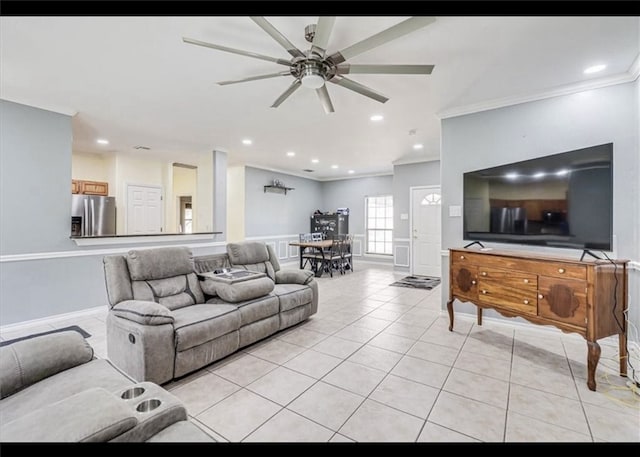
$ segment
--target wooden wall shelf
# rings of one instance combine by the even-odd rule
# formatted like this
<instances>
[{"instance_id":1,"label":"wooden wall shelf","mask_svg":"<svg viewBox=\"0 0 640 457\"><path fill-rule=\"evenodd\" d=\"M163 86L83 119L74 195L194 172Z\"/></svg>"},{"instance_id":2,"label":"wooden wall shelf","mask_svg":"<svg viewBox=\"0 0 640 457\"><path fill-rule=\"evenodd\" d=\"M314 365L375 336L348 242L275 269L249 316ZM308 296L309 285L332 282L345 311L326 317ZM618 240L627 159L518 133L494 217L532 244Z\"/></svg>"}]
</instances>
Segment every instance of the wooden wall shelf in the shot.
<instances>
[{"instance_id":1,"label":"wooden wall shelf","mask_svg":"<svg viewBox=\"0 0 640 457\"><path fill-rule=\"evenodd\" d=\"M288 191L293 190L295 189L291 187L278 186L270 185L265 185L264 188L264 192L266 193L268 188L269 189L283 190L285 195L286 195Z\"/></svg>"}]
</instances>

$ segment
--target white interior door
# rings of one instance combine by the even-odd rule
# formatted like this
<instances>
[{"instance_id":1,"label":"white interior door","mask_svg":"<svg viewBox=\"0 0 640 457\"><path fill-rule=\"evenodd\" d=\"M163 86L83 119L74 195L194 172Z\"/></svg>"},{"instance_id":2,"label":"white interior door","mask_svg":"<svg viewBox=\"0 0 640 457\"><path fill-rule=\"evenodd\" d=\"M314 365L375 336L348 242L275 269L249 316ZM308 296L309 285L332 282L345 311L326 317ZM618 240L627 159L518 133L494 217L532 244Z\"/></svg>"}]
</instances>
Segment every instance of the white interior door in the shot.
<instances>
[{"instance_id":1,"label":"white interior door","mask_svg":"<svg viewBox=\"0 0 640 457\"><path fill-rule=\"evenodd\" d=\"M163 218L162 203L162 187L147 186L127 185L127 234L150 234L162 232L162 222Z\"/></svg>"},{"instance_id":2,"label":"white interior door","mask_svg":"<svg viewBox=\"0 0 640 457\"><path fill-rule=\"evenodd\" d=\"M440 277L441 273L441 194L440 187L420 187L411 189L411 197L412 207L410 232L411 236L412 256L412 274L417 275L433 276Z\"/></svg>"}]
</instances>

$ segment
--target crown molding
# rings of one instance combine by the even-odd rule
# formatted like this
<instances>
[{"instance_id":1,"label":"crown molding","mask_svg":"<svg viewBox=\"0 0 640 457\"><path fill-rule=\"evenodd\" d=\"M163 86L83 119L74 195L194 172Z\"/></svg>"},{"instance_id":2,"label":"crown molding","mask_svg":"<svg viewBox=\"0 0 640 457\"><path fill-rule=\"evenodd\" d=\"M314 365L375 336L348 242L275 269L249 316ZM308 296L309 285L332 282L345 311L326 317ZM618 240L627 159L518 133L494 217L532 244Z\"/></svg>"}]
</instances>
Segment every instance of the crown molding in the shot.
<instances>
[{"instance_id":1,"label":"crown molding","mask_svg":"<svg viewBox=\"0 0 640 457\"><path fill-rule=\"evenodd\" d=\"M392 162L393 165L403 165L421 163L427 163L436 161L440 161L440 157L438 156L439 157L425 158L412 158L402 159L402 158Z\"/></svg>"},{"instance_id":2,"label":"crown molding","mask_svg":"<svg viewBox=\"0 0 640 457\"><path fill-rule=\"evenodd\" d=\"M640 53L634 61L628 71L620 74L578 83L569 84L549 90L527 95L521 95L494 99L481 102L474 104L464 105L447 109L435 114L440 120L500 108L530 102L592 90L635 81L640 74Z\"/></svg>"},{"instance_id":3,"label":"crown molding","mask_svg":"<svg viewBox=\"0 0 640 457\"><path fill-rule=\"evenodd\" d=\"M358 175L342 177L330 178L325 178L319 181L325 182L341 180L347 180L365 178L385 176L393 176L393 172L383 172L381 173L375 173Z\"/></svg>"},{"instance_id":4,"label":"crown molding","mask_svg":"<svg viewBox=\"0 0 640 457\"><path fill-rule=\"evenodd\" d=\"M35 104L19 99L21 98L7 97L1 97L0 100L3 100L32 107L60 114L66 115L72 117L79 113L78 111L57 105Z\"/></svg>"}]
</instances>

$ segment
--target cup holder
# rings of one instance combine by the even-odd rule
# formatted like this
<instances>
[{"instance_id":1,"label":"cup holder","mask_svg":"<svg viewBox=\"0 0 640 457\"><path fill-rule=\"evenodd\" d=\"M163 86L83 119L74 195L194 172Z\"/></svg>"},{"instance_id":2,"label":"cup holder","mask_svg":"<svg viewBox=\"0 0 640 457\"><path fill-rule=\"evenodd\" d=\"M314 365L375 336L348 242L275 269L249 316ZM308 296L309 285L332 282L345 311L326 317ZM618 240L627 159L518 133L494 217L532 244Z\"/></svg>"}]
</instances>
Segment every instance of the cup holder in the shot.
<instances>
[{"instance_id":1,"label":"cup holder","mask_svg":"<svg viewBox=\"0 0 640 457\"><path fill-rule=\"evenodd\" d=\"M126 400L130 399L135 398L141 395L146 391L143 387L135 387L130 389L129 389L122 393L121 398Z\"/></svg>"},{"instance_id":2,"label":"cup holder","mask_svg":"<svg viewBox=\"0 0 640 457\"><path fill-rule=\"evenodd\" d=\"M137 405L136 410L139 412L149 412L154 410L160 406L162 402L158 399L150 399L144 401Z\"/></svg>"}]
</instances>

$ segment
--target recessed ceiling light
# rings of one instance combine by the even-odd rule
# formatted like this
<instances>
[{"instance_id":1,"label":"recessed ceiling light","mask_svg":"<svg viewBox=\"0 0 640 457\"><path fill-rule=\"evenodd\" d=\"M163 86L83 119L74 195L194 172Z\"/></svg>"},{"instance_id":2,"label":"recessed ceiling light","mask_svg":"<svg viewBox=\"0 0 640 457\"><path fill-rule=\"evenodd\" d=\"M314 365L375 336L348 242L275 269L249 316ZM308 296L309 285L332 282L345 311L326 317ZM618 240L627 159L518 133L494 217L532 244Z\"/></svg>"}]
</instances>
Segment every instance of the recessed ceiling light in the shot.
<instances>
[{"instance_id":1,"label":"recessed ceiling light","mask_svg":"<svg viewBox=\"0 0 640 457\"><path fill-rule=\"evenodd\" d=\"M248 139L243 139L242 142L244 145L250 145L252 144L252 140Z\"/></svg>"},{"instance_id":2,"label":"recessed ceiling light","mask_svg":"<svg viewBox=\"0 0 640 457\"><path fill-rule=\"evenodd\" d=\"M312 159L311 162L315 164L318 163L319 163L319 159Z\"/></svg>"},{"instance_id":3,"label":"recessed ceiling light","mask_svg":"<svg viewBox=\"0 0 640 457\"><path fill-rule=\"evenodd\" d=\"M598 72L604 70L606 67L606 65L602 64L598 64L600 65L596 65L586 68L584 71L585 74L589 74Z\"/></svg>"},{"instance_id":4,"label":"recessed ceiling light","mask_svg":"<svg viewBox=\"0 0 640 457\"><path fill-rule=\"evenodd\" d=\"M289 151L288 153L287 151L287 156L291 157L295 156L295 152L291 151Z\"/></svg>"},{"instance_id":5,"label":"recessed ceiling light","mask_svg":"<svg viewBox=\"0 0 640 457\"><path fill-rule=\"evenodd\" d=\"M372 115L370 118L370 120L375 122L377 121L381 121L385 118L381 115Z\"/></svg>"},{"instance_id":6,"label":"recessed ceiling light","mask_svg":"<svg viewBox=\"0 0 640 457\"><path fill-rule=\"evenodd\" d=\"M354 170L348 170L349 175L350 174L354 174Z\"/></svg>"},{"instance_id":7,"label":"recessed ceiling light","mask_svg":"<svg viewBox=\"0 0 640 457\"><path fill-rule=\"evenodd\" d=\"M508 173L504 176L508 179L517 179L519 175L517 173L513 172L509 173Z\"/></svg>"},{"instance_id":8,"label":"recessed ceiling light","mask_svg":"<svg viewBox=\"0 0 640 457\"><path fill-rule=\"evenodd\" d=\"M107 145L109 144L109 141L105 139L97 139L96 141L98 144Z\"/></svg>"},{"instance_id":9,"label":"recessed ceiling light","mask_svg":"<svg viewBox=\"0 0 640 457\"><path fill-rule=\"evenodd\" d=\"M337 169L338 167L338 165L332 165L331 168L333 169Z\"/></svg>"},{"instance_id":10,"label":"recessed ceiling light","mask_svg":"<svg viewBox=\"0 0 640 457\"><path fill-rule=\"evenodd\" d=\"M423 149L423 144L418 144L420 143L413 145L413 149L417 150L422 149Z\"/></svg>"}]
</instances>

